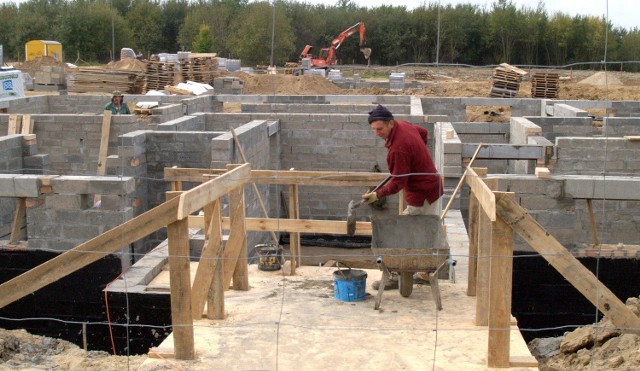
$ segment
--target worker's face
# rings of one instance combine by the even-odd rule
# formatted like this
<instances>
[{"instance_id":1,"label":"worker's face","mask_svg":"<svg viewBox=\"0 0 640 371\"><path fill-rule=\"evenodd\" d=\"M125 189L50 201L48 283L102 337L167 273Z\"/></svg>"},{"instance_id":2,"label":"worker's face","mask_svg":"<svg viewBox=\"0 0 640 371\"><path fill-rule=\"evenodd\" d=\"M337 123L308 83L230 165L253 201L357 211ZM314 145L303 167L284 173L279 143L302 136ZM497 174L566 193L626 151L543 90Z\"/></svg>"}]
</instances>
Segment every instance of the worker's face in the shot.
<instances>
[{"instance_id":1,"label":"worker's face","mask_svg":"<svg viewBox=\"0 0 640 371\"><path fill-rule=\"evenodd\" d=\"M378 137L379 137L385 140L388 138L394 125L394 124L393 120L389 121L377 120L379 121L373 121L370 125L372 129Z\"/></svg>"},{"instance_id":2,"label":"worker's face","mask_svg":"<svg viewBox=\"0 0 640 371\"><path fill-rule=\"evenodd\" d=\"M119 102L121 103L123 99L123 96L114 96L112 99L112 100L114 103Z\"/></svg>"}]
</instances>

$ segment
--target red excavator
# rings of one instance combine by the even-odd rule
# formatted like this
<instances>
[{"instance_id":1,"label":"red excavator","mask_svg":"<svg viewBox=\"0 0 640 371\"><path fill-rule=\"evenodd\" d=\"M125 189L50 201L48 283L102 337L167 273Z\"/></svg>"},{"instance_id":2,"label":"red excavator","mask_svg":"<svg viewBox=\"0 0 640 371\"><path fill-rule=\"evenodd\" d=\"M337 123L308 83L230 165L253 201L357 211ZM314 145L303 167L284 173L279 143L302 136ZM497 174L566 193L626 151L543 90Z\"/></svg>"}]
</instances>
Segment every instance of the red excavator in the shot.
<instances>
[{"instance_id":1,"label":"red excavator","mask_svg":"<svg viewBox=\"0 0 640 371\"><path fill-rule=\"evenodd\" d=\"M312 46L307 44L300 55L300 61L305 58L309 58L311 62L311 67L324 68L337 64L336 51L347 38L356 32L359 32L360 40L360 51L364 54L365 59L369 59L371 52L371 48L366 48L366 38L365 34L366 30L363 22L359 22L340 33L337 37L332 40L330 47L321 49L318 58L314 58L310 53Z\"/></svg>"}]
</instances>

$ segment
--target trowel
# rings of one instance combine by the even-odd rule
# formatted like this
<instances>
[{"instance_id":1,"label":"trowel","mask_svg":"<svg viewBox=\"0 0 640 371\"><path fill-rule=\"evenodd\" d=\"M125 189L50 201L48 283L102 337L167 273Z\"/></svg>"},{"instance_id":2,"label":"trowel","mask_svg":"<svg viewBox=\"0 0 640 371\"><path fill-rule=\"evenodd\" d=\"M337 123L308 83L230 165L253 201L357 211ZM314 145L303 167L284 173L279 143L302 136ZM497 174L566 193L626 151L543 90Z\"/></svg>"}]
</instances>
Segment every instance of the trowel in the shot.
<instances>
[{"instance_id":1,"label":"trowel","mask_svg":"<svg viewBox=\"0 0 640 371\"><path fill-rule=\"evenodd\" d=\"M351 200L349 203L347 218L347 235L352 236L355 234L356 224L356 217L355 210L366 202L366 199L362 199L358 201ZM389 175L381 182L371 190L368 192L375 192L383 186L393 177Z\"/></svg>"}]
</instances>

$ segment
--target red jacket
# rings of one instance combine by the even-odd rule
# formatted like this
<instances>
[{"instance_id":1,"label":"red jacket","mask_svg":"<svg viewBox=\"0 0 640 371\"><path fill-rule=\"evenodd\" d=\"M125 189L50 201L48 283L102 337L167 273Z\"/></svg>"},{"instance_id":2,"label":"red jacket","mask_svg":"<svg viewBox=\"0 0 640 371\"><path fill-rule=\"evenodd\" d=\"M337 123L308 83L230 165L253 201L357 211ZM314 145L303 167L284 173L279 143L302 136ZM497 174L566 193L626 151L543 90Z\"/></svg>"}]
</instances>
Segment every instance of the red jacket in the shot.
<instances>
[{"instance_id":1,"label":"red jacket","mask_svg":"<svg viewBox=\"0 0 640 371\"><path fill-rule=\"evenodd\" d=\"M384 146L388 149L387 161L389 172L393 177L388 183L376 192L379 198L398 193L403 188L407 204L413 206L422 206L427 199L430 204L437 200L443 193L443 184L430 154L426 146L428 139L428 131L424 128L405 121L395 120L395 124ZM420 173L422 175L404 175Z\"/></svg>"}]
</instances>

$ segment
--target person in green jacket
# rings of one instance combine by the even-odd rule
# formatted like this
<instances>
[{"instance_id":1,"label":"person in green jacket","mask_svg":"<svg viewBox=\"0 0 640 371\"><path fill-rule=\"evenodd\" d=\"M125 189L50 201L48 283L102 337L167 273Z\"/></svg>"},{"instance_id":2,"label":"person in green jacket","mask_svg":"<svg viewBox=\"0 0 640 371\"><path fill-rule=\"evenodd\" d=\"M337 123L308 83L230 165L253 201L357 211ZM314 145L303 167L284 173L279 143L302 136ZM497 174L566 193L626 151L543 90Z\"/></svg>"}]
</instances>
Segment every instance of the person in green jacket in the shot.
<instances>
[{"instance_id":1,"label":"person in green jacket","mask_svg":"<svg viewBox=\"0 0 640 371\"><path fill-rule=\"evenodd\" d=\"M115 90L112 95L111 102L105 106L104 110L111 110L112 114L116 115L123 114L131 114L130 109L129 111L128 105L123 102L123 95L119 90Z\"/></svg>"}]
</instances>

